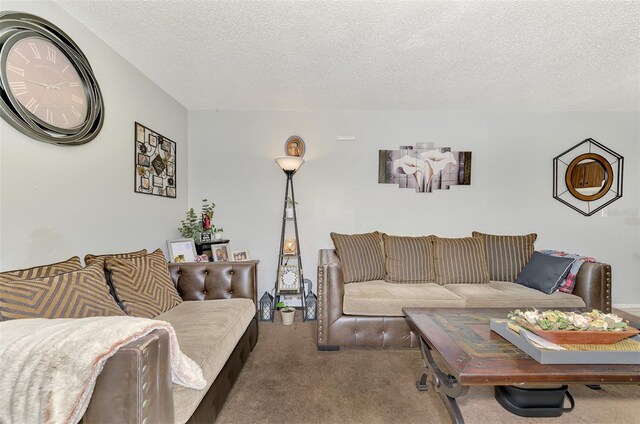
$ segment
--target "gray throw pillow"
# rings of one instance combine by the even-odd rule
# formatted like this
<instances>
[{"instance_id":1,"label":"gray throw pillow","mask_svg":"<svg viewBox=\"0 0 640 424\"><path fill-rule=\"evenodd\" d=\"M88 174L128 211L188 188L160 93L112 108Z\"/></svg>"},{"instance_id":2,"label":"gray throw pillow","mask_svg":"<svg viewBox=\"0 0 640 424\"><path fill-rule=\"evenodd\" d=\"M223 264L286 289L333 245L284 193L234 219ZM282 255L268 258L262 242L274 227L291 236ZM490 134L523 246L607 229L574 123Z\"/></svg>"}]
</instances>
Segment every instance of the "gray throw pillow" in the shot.
<instances>
[{"instance_id":1,"label":"gray throw pillow","mask_svg":"<svg viewBox=\"0 0 640 424\"><path fill-rule=\"evenodd\" d=\"M547 294L551 294L558 289L568 274L575 259L549 256L538 252L534 252L530 260L520 273L516 279L516 283L535 289Z\"/></svg>"}]
</instances>

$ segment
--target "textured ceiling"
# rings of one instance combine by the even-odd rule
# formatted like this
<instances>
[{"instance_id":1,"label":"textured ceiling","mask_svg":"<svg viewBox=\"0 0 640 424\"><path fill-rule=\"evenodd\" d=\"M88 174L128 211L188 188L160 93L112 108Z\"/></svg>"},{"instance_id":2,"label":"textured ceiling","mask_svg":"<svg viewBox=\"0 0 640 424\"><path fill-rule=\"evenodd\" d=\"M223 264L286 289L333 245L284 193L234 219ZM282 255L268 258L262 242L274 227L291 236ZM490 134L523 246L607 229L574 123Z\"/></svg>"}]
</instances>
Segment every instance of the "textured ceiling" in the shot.
<instances>
[{"instance_id":1,"label":"textured ceiling","mask_svg":"<svg viewBox=\"0 0 640 424\"><path fill-rule=\"evenodd\" d=\"M189 109L364 109L368 110L443 109L640 111L640 1L509 1L505 2L403 1L146 1L134 0L96 1L57 0L58 4Z\"/></svg>"}]
</instances>

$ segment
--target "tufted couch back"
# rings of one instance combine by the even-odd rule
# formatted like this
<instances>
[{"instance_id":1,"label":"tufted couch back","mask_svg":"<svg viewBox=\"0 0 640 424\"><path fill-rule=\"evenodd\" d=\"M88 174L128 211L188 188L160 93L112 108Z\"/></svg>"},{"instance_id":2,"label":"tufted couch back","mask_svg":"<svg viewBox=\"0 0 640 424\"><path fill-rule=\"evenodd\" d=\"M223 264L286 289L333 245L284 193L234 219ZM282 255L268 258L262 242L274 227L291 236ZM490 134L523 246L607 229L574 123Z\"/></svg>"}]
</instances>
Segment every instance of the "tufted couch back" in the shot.
<instances>
[{"instance_id":1,"label":"tufted couch back","mask_svg":"<svg viewBox=\"0 0 640 424\"><path fill-rule=\"evenodd\" d=\"M169 263L169 270L173 281L181 297L185 300L205 300L239 298L250 298L257 304L257 265L259 261L246 261L242 262L219 262L197 263Z\"/></svg>"}]
</instances>

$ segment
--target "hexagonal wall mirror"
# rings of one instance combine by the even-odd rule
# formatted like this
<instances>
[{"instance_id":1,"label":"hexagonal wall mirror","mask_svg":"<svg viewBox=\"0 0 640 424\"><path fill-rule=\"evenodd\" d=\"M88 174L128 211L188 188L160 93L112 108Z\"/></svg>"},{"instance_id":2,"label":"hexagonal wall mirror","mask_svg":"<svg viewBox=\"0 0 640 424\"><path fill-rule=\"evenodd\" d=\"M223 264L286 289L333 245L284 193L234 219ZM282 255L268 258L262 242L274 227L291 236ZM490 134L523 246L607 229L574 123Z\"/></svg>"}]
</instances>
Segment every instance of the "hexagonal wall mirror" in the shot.
<instances>
[{"instance_id":1,"label":"hexagonal wall mirror","mask_svg":"<svg viewBox=\"0 0 640 424\"><path fill-rule=\"evenodd\" d=\"M623 157L612 150L592 139L588 138L553 159L554 177L553 197L557 200L586 216L590 216L622 197L623 179Z\"/></svg>"}]
</instances>

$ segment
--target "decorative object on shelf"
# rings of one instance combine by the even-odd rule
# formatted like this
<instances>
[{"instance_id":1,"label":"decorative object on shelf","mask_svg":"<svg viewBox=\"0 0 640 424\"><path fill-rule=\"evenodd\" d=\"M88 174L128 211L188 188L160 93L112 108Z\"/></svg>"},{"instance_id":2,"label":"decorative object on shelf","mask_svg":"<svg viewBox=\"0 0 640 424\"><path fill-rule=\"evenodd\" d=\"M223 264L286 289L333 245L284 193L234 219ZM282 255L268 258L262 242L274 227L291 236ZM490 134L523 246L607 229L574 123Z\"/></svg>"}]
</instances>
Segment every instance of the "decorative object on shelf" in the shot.
<instances>
[{"instance_id":1,"label":"decorative object on shelf","mask_svg":"<svg viewBox=\"0 0 640 424\"><path fill-rule=\"evenodd\" d=\"M471 152L467 151L461 152L452 152L450 147L435 148L433 143L417 143L416 146L400 146L399 150L379 150L378 182L385 184L396 184L401 188L412 188L417 192L428 193L440 189L448 189L452 186L459 185L471 185Z\"/></svg>"},{"instance_id":2,"label":"decorative object on shelf","mask_svg":"<svg viewBox=\"0 0 640 424\"><path fill-rule=\"evenodd\" d=\"M171 262L179 263L184 262L195 262L196 255L196 250L194 240L190 238L186 239L171 240L167 242L168 249Z\"/></svg>"},{"instance_id":3,"label":"decorative object on shelf","mask_svg":"<svg viewBox=\"0 0 640 424\"><path fill-rule=\"evenodd\" d=\"M285 201L286 205L285 212L285 217L288 219L293 219L294 217L294 205L298 205L298 202L294 202L290 197L287 197Z\"/></svg>"},{"instance_id":4,"label":"decorative object on shelf","mask_svg":"<svg viewBox=\"0 0 640 424\"><path fill-rule=\"evenodd\" d=\"M277 292L278 294L287 293L299 293L301 286L301 274L297 265L280 265L278 275Z\"/></svg>"},{"instance_id":5,"label":"decorative object on shelf","mask_svg":"<svg viewBox=\"0 0 640 424\"><path fill-rule=\"evenodd\" d=\"M165 137L136 122L135 127L135 166L134 191L138 193L154 195L163 197L176 198L177 189L176 154L176 143Z\"/></svg>"},{"instance_id":6,"label":"decorative object on shelf","mask_svg":"<svg viewBox=\"0 0 640 424\"><path fill-rule=\"evenodd\" d=\"M289 306L284 302L281 301L276 304L276 308L280 310L282 319L283 325L292 325L294 321L295 313L295 308Z\"/></svg>"},{"instance_id":7,"label":"decorative object on shelf","mask_svg":"<svg viewBox=\"0 0 640 424\"><path fill-rule=\"evenodd\" d=\"M248 250L236 250L232 252L232 255L233 261L245 261L250 260L250 256Z\"/></svg>"},{"instance_id":8,"label":"decorative object on shelf","mask_svg":"<svg viewBox=\"0 0 640 424\"><path fill-rule=\"evenodd\" d=\"M278 260L278 267L277 276L275 284L275 299L276 303L280 301L283 295L296 294L300 295L301 308L303 312L302 316L305 320L305 290L303 277L301 256L298 247L300 243L297 223L296 204L293 182L293 176L304 162L303 158L296 156L285 156L274 159L276 162L285 173L287 178L284 198L280 244ZM285 236L288 224L293 224L294 233L292 238L285 241ZM295 265L289 265L289 260L295 258ZM293 253L287 253L287 252L293 249ZM290 208L290 212L286 211Z\"/></svg>"},{"instance_id":9,"label":"decorative object on shelf","mask_svg":"<svg viewBox=\"0 0 640 424\"><path fill-rule=\"evenodd\" d=\"M585 216L590 216L622 197L623 181L623 157L612 150L592 139L588 138L562 153L553 159L554 178L553 196L554 198Z\"/></svg>"},{"instance_id":10,"label":"decorative object on shelf","mask_svg":"<svg viewBox=\"0 0 640 424\"><path fill-rule=\"evenodd\" d=\"M305 310L305 320L317 320L317 299L316 295L312 291L312 282L305 278L305 282L308 287L308 293L305 299L306 306L304 312Z\"/></svg>"},{"instance_id":11,"label":"decorative object on shelf","mask_svg":"<svg viewBox=\"0 0 640 424\"><path fill-rule=\"evenodd\" d=\"M299 157L303 157L306 151L306 146L304 142L301 137L295 135L288 138L285 144L285 154L288 156Z\"/></svg>"},{"instance_id":12,"label":"decorative object on shelf","mask_svg":"<svg viewBox=\"0 0 640 424\"><path fill-rule=\"evenodd\" d=\"M296 254L297 250L297 243L295 239L287 239L284 244L283 253L287 255Z\"/></svg>"},{"instance_id":13,"label":"decorative object on shelf","mask_svg":"<svg viewBox=\"0 0 640 424\"><path fill-rule=\"evenodd\" d=\"M209 256L207 255L197 255L195 258L195 262L209 262Z\"/></svg>"},{"instance_id":14,"label":"decorative object on shelf","mask_svg":"<svg viewBox=\"0 0 640 424\"><path fill-rule=\"evenodd\" d=\"M229 245L227 244L220 244L218 245L211 245L212 257L214 262L229 261Z\"/></svg>"},{"instance_id":15,"label":"decorative object on shelf","mask_svg":"<svg viewBox=\"0 0 640 424\"><path fill-rule=\"evenodd\" d=\"M222 231L222 228L216 229L212 222L215 205L214 203L209 203L207 199L203 199L200 218L199 219L193 208L189 209L185 219L181 221L181 225L178 229L183 237L188 238L193 238L199 242L211 242L214 237L216 231ZM221 238L215 240L220 240Z\"/></svg>"},{"instance_id":16,"label":"decorative object on shelf","mask_svg":"<svg viewBox=\"0 0 640 424\"><path fill-rule=\"evenodd\" d=\"M20 12L5 11L0 13L0 114L5 121L24 134L39 141L65 146L85 144L95 138L101 130L104 118L104 106L100 88L87 58L78 46L67 34L47 20L34 15Z\"/></svg>"},{"instance_id":17,"label":"decorative object on shelf","mask_svg":"<svg viewBox=\"0 0 640 424\"><path fill-rule=\"evenodd\" d=\"M217 241L218 241L222 240L223 236L223 231L225 230L221 227L213 230L213 239Z\"/></svg>"},{"instance_id":18,"label":"decorative object on shelf","mask_svg":"<svg viewBox=\"0 0 640 424\"><path fill-rule=\"evenodd\" d=\"M268 321L272 322L274 318L273 310L274 312L273 298L266 290L265 292L259 301L260 321Z\"/></svg>"}]
</instances>

